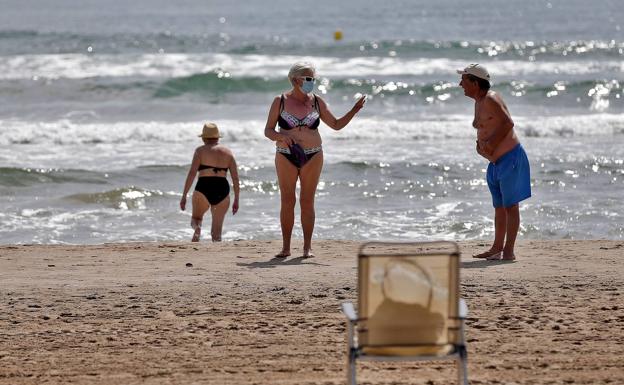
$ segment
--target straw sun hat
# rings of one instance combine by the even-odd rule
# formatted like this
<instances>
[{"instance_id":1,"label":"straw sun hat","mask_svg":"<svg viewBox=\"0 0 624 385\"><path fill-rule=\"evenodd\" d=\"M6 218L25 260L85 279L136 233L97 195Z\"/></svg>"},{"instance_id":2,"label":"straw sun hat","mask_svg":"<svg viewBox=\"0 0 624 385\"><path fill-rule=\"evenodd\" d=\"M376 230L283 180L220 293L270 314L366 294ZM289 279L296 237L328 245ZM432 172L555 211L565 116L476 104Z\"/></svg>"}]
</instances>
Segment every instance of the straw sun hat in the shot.
<instances>
[{"instance_id":1,"label":"straw sun hat","mask_svg":"<svg viewBox=\"0 0 624 385\"><path fill-rule=\"evenodd\" d=\"M212 123L205 123L203 127L202 134L198 135L200 137L206 139L214 139L223 137L219 134L219 130L216 124Z\"/></svg>"}]
</instances>

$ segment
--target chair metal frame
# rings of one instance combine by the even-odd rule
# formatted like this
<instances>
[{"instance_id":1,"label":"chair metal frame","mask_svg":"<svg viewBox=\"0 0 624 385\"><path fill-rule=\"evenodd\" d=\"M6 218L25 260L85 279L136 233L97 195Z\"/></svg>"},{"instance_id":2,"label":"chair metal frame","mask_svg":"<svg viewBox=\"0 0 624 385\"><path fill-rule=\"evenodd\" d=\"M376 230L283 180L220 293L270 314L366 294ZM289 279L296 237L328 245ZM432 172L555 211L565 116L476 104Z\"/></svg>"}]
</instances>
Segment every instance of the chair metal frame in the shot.
<instances>
[{"instance_id":1,"label":"chair metal frame","mask_svg":"<svg viewBox=\"0 0 624 385\"><path fill-rule=\"evenodd\" d=\"M358 317L353 304L347 301L341 305L342 311L345 315L347 319L347 342L348 346L347 369L347 385L356 385L356 366L357 360L366 361L420 361L452 359L456 361L458 374L457 381L457 385L468 385L467 358L467 352L465 342L465 320L468 314L468 309L464 299L458 298L459 339L458 343L454 344L451 352L443 356L433 355L413 355L409 356L393 355L372 355L366 354L363 350L364 346L359 345L356 337L358 325L362 320ZM460 258L460 253L458 245L453 242L441 241L439 242L413 242L409 243L387 242L369 242L362 245L359 250L358 255L358 265L361 258L372 256L363 253L366 247L374 245L377 246L412 246L443 245L452 246L454 251L446 254L453 257ZM424 252L417 255L420 256L440 254L439 252ZM383 254L399 258L402 254ZM358 296L361 295L358 288ZM414 256L413 253L408 256Z\"/></svg>"}]
</instances>

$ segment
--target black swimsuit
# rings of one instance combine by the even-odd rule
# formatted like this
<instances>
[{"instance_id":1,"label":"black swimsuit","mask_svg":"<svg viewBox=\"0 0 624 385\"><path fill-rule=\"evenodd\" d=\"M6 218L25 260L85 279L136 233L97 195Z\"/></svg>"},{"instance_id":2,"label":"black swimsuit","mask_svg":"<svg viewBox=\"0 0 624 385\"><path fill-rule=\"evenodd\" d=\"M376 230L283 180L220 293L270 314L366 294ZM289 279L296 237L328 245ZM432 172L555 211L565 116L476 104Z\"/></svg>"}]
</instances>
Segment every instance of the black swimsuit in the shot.
<instances>
[{"instance_id":1,"label":"black swimsuit","mask_svg":"<svg viewBox=\"0 0 624 385\"><path fill-rule=\"evenodd\" d=\"M224 171L227 172L228 170L228 168L223 168L200 164L198 168L198 171L201 171L207 169L213 169L213 170L215 174L220 171Z\"/></svg>"},{"instance_id":2,"label":"black swimsuit","mask_svg":"<svg viewBox=\"0 0 624 385\"><path fill-rule=\"evenodd\" d=\"M320 118L318 101L316 95L314 95L314 109L302 119L300 119L291 114L284 109L284 96L282 93L280 101L280 113L278 117L278 126L283 130L290 130L296 127L307 127L311 129L318 129L320 122ZM288 148L276 147L277 152L286 157L293 165L299 169L305 165L313 156L322 150L322 146L304 149L296 143Z\"/></svg>"},{"instance_id":3,"label":"black swimsuit","mask_svg":"<svg viewBox=\"0 0 624 385\"><path fill-rule=\"evenodd\" d=\"M204 195L211 205L215 205L221 202L229 195L230 189L229 183L226 177L218 176L200 176L197 181L195 188L196 191ZM212 168L215 174L220 171L226 171L227 173L228 168L222 168L206 165L200 165L197 170L199 171Z\"/></svg>"}]
</instances>

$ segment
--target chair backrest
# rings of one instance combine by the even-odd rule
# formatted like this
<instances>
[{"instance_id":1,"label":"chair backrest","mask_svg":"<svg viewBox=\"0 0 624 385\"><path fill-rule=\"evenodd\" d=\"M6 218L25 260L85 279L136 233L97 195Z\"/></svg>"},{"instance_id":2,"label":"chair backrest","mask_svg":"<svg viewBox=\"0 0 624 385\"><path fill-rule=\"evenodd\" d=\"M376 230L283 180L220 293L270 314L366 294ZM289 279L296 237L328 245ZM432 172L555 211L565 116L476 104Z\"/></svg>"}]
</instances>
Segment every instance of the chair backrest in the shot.
<instances>
[{"instance_id":1,"label":"chair backrest","mask_svg":"<svg viewBox=\"0 0 624 385\"><path fill-rule=\"evenodd\" d=\"M459 277L460 253L457 244L452 242L407 243L381 243L373 242L362 245L358 255L358 312L360 319L360 327L358 331L358 344L364 348L441 346L459 343L460 337L458 312L459 302Z\"/></svg>"}]
</instances>

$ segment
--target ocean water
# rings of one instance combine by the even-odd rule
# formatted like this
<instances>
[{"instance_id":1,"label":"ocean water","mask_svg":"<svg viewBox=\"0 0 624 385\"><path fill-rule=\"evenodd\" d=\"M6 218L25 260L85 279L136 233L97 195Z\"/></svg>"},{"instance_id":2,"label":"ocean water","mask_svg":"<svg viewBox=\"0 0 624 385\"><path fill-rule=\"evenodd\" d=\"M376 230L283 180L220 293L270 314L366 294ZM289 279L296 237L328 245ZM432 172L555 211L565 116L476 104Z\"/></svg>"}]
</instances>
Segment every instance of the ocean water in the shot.
<instances>
[{"instance_id":1,"label":"ocean water","mask_svg":"<svg viewBox=\"0 0 624 385\"><path fill-rule=\"evenodd\" d=\"M240 212L225 219L224 239L279 239L279 197L274 166L274 144L262 136L268 108L274 96L288 89L287 70L298 59L314 62L320 82L316 90L339 116L348 111L358 94L369 94L368 103L349 126L337 133L321 124L325 162L317 196L315 238L366 240L485 239L493 237L493 210L484 177L487 162L474 152L473 101L463 96L455 70L475 61L487 65L493 77L493 86L506 100L531 163L533 197L521 204L520 239L624 239L624 93L624 9L618 0L524 0L467 2L458 0L381 2L369 0L294 2L289 0L263 1L84 1L0 1L0 243L89 243L191 239L190 212L180 212L178 205L184 180L204 120L217 122L224 134L223 143L233 149L239 163L242 184ZM342 30L343 40L334 41L335 30ZM302 237L298 222L293 235Z\"/></svg>"}]
</instances>

